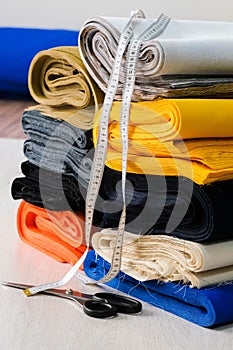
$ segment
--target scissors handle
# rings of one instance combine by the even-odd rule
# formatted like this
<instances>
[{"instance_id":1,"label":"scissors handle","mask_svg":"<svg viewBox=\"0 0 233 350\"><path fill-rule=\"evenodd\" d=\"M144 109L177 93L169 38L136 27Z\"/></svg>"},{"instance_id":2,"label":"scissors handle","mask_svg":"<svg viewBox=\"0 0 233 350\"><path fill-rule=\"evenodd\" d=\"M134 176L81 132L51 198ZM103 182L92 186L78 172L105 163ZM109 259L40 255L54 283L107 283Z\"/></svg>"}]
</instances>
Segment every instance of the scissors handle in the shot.
<instances>
[{"instance_id":1,"label":"scissors handle","mask_svg":"<svg viewBox=\"0 0 233 350\"><path fill-rule=\"evenodd\" d=\"M117 294L104 292L98 292L100 293L96 293L93 295L93 299L98 300L105 300L107 304L108 303L117 308L117 312L125 314L139 313L142 309L142 304L137 300L129 297L123 296Z\"/></svg>"},{"instance_id":2,"label":"scissors handle","mask_svg":"<svg viewBox=\"0 0 233 350\"><path fill-rule=\"evenodd\" d=\"M84 302L83 307L84 312L89 316L96 318L106 318L111 317L116 315L118 311L117 307L109 303L108 303L101 299L100 300L96 300L92 299L93 300L88 300Z\"/></svg>"}]
</instances>

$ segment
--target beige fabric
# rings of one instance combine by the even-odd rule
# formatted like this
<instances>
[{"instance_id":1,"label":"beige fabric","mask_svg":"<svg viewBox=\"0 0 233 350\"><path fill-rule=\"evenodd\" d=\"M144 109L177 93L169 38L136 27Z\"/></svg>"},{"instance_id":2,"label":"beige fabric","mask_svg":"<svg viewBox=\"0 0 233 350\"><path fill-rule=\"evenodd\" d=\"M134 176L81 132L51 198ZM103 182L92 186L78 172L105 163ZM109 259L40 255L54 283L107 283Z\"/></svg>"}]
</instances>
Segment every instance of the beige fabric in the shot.
<instances>
[{"instance_id":1,"label":"beige fabric","mask_svg":"<svg viewBox=\"0 0 233 350\"><path fill-rule=\"evenodd\" d=\"M40 104L39 106L33 106L32 109L38 109L46 115L56 118L65 120L78 127L84 126L83 129L91 129L95 112L101 107L105 96L89 75L80 57L79 51L78 47L66 46L62 47L57 47L41 51L34 57L30 65L28 77L28 84L31 95L36 102Z\"/></svg>"},{"instance_id":2,"label":"beige fabric","mask_svg":"<svg viewBox=\"0 0 233 350\"><path fill-rule=\"evenodd\" d=\"M141 236L125 232L122 256L122 262L121 271L140 281L145 281L154 279L158 279L164 281L180 281L193 287L201 288L210 285L218 283L222 283L233 279L233 241L226 241L215 243L209 243L201 244L164 235L155 235ZM92 238L92 246L99 255L109 262L111 262L112 252L115 245L117 231L110 229L105 229L94 234Z\"/></svg>"},{"instance_id":3,"label":"beige fabric","mask_svg":"<svg viewBox=\"0 0 233 350\"><path fill-rule=\"evenodd\" d=\"M89 130L93 128L95 109L94 105L84 109L79 109L75 107L71 106L67 107L51 107L47 105L40 104L38 105L32 106L26 109L29 110L37 110L39 111L46 116L57 119L62 120L64 120L78 128L80 128L84 130Z\"/></svg>"}]
</instances>

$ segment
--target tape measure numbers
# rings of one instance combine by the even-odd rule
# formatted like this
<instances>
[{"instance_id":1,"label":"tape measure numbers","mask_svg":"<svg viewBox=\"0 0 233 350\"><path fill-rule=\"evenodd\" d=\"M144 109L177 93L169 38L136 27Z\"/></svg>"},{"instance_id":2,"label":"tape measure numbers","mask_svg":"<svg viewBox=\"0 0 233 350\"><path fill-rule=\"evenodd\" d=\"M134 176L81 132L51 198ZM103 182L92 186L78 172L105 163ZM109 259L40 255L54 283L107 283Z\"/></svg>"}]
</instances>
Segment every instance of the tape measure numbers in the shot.
<instances>
[{"instance_id":1,"label":"tape measure numbers","mask_svg":"<svg viewBox=\"0 0 233 350\"><path fill-rule=\"evenodd\" d=\"M123 207L118 229L118 233L115 246L113 253L111 267L108 273L100 281L89 282L86 284L95 284L110 281L119 273L121 266L122 247L125 227L126 211L126 199L125 193L127 166L128 144L128 129L131 98L133 93L136 76L136 70L140 48L143 41L153 39L162 33L167 26L170 20L167 16L163 14L141 34L136 38L134 38L134 19L139 18L145 18L144 13L140 10L133 12L120 37L113 68L110 78L103 105L98 131L98 138L96 146L86 199L85 232L85 238L87 247L83 255L61 280L51 283L33 287L24 291L27 296L28 296L50 289L59 287L65 284L77 273L84 261L88 252L90 244L90 239L94 210L103 174L105 164L108 141L108 128L110 112L118 86L120 72L123 56L129 44L129 47L126 56L126 72L122 95L121 116L122 161L122 191Z\"/></svg>"}]
</instances>

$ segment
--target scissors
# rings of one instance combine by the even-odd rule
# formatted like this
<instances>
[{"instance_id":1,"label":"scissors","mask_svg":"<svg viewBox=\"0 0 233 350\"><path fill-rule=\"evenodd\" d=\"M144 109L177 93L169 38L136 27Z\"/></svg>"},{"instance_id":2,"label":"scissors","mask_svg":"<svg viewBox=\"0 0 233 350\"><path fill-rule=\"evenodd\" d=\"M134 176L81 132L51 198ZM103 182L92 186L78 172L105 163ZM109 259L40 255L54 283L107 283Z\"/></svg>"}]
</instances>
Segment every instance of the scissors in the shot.
<instances>
[{"instance_id":1,"label":"scissors","mask_svg":"<svg viewBox=\"0 0 233 350\"><path fill-rule=\"evenodd\" d=\"M98 318L106 318L115 316L118 313L129 314L133 314L141 312L142 308L142 304L137 300L129 297L123 296L113 293L104 292L100 292L93 294L89 294L83 293L69 289L52 289L41 292L41 294L46 294L58 297L69 299L74 301L83 307L84 313L91 317ZM2 286L3 285L20 289L27 289L33 287L33 285L11 282L2 282Z\"/></svg>"}]
</instances>

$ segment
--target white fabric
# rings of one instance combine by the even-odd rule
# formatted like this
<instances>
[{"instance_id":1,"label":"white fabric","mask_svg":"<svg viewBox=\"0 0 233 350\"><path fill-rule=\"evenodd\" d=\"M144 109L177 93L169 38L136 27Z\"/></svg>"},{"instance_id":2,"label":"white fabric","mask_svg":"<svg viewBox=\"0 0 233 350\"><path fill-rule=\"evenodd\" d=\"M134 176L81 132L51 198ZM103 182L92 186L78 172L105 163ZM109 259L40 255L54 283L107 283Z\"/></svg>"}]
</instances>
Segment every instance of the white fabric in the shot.
<instances>
[{"instance_id":1,"label":"white fabric","mask_svg":"<svg viewBox=\"0 0 233 350\"><path fill-rule=\"evenodd\" d=\"M133 98L136 100L141 98L152 99L158 94L166 95L171 85L160 79L162 75L210 75L233 74L233 23L229 22L220 22L177 20L171 19L166 28L157 38L143 43L140 50L135 91ZM95 18L86 22L80 30L79 41L79 45L81 56L88 71L103 91L106 91L106 89L113 64L120 35L129 18L110 18ZM143 31L156 20L154 19L138 19L134 21L135 37ZM123 83L124 73L124 69L121 71L120 82ZM183 82L180 78L176 86L180 88ZM190 84L190 78L184 79L185 85ZM117 95L120 93L122 87L120 83ZM205 78L202 84L206 84L207 80ZM144 86L139 87L142 82ZM207 88L207 91L202 93L209 93Z\"/></svg>"},{"instance_id":2,"label":"white fabric","mask_svg":"<svg viewBox=\"0 0 233 350\"><path fill-rule=\"evenodd\" d=\"M164 235L153 235L141 236L125 232L122 254L122 263L121 270L132 277L140 281L156 279L167 281L180 281L193 287L201 288L205 286L228 281L233 279L233 241L225 241L214 243L209 243L201 244ZM99 255L109 262L111 262L112 253L115 245L117 231L110 229L105 229L94 234L92 238L92 246Z\"/></svg>"}]
</instances>

